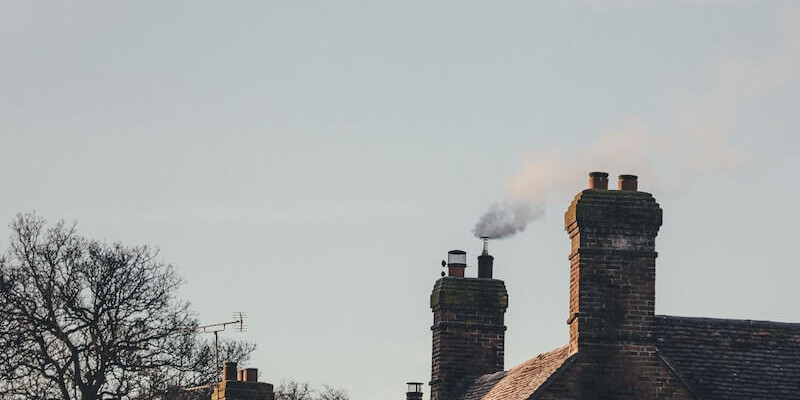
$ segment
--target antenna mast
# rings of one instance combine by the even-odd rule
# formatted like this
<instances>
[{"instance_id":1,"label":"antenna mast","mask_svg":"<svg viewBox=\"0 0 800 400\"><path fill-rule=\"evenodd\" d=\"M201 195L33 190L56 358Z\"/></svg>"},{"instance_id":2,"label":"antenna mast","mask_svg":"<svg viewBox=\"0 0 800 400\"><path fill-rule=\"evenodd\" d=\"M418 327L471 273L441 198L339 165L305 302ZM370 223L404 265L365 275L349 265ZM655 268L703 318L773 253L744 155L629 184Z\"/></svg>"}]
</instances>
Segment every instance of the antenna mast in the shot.
<instances>
[{"instance_id":1,"label":"antenna mast","mask_svg":"<svg viewBox=\"0 0 800 400\"><path fill-rule=\"evenodd\" d=\"M219 332L225 331L228 326L233 326L233 329L238 332L242 332L246 331L247 326L243 323L246 316L246 313L240 311L233 314L233 320L214 324L210 324L197 327L191 330L200 333L214 333L215 357L215 362L216 382L219 383L220 379L220 370L219 372L220 364L219 355L218 336Z\"/></svg>"}]
</instances>

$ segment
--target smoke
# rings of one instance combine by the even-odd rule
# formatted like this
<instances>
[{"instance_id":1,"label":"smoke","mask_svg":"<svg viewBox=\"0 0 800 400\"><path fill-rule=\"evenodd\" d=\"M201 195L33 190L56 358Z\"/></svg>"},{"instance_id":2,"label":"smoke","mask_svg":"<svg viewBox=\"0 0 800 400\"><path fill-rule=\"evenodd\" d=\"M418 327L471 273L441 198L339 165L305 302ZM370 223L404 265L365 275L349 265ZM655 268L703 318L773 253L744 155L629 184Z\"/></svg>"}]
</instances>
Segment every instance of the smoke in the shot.
<instances>
[{"instance_id":1,"label":"smoke","mask_svg":"<svg viewBox=\"0 0 800 400\"><path fill-rule=\"evenodd\" d=\"M546 152L529 152L523 159L520 171L506 182L507 195L505 199L491 205L478 221L472 231L476 237L507 238L524 230L528 223L541 219L544 215L544 208L555 199L560 200L567 199L585 186L590 171L618 171L624 173L647 174L650 169L647 159L657 155L656 150L664 146L659 139L650 134L648 128L635 118L628 118L621 127L601 135L597 140L569 153L556 149Z\"/></svg>"},{"instance_id":2,"label":"smoke","mask_svg":"<svg viewBox=\"0 0 800 400\"><path fill-rule=\"evenodd\" d=\"M543 209L525 202L503 201L491 205L489 209L480 219L473 229L473 234L477 237L487 237L495 239L500 239L512 236L517 233L523 231L529 222L533 221L542 217L544 213Z\"/></svg>"},{"instance_id":3,"label":"smoke","mask_svg":"<svg viewBox=\"0 0 800 400\"><path fill-rule=\"evenodd\" d=\"M523 157L520 171L506 182L507 195L505 200L492 204L475 225L473 232L478 237L506 238L524 230L529 223L543 217L545 207L555 199L561 201L586 187L587 173L593 171L609 172L613 187L614 174L632 174L641 176L643 190L665 194L677 194L702 175L723 174L740 171L749 164L748 152L732 144L731 133L737 126L737 119L750 104L783 89L797 78L800 62L800 7L786 9L777 19L785 29L785 41L767 56L757 57L739 54L715 57L705 72L705 84L701 90L687 90L672 101L672 114L668 116L668 123L655 129L636 116L627 116L616 126L599 135L586 145L566 151L559 148L530 152Z\"/></svg>"}]
</instances>

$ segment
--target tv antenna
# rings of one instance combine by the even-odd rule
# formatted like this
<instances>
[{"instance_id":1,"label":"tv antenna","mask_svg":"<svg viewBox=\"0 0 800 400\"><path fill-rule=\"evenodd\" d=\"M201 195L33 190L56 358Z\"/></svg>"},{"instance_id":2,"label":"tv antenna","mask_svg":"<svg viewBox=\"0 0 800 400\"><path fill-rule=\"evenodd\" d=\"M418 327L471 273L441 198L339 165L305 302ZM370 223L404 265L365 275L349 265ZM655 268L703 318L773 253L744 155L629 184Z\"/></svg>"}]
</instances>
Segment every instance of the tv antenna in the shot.
<instances>
[{"instance_id":1,"label":"tv antenna","mask_svg":"<svg viewBox=\"0 0 800 400\"><path fill-rule=\"evenodd\" d=\"M220 379L220 374L219 345L218 336L219 332L225 331L227 327L231 326L234 331L241 332L246 332L247 327L244 323L247 314L241 311L233 313L232 321L218 323L199 326L191 330L201 333L213 333L214 337L215 355L215 360L216 382L219 383Z\"/></svg>"}]
</instances>

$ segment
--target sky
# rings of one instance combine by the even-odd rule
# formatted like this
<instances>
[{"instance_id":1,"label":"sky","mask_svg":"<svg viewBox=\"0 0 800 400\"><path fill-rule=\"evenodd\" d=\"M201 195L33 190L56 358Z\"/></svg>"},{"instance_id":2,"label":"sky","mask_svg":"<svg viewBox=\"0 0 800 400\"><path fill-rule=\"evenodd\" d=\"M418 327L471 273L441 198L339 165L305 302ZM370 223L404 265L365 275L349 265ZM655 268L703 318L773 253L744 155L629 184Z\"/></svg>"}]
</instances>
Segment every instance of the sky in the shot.
<instances>
[{"instance_id":1,"label":"sky","mask_svg":"<svg viewBox=\"0 0 800 400\"><path fill-rule=\"evenodd\" d=\"M353 399L403 398L406 382L430 380L431 315L428 297L449 249L464 249L474 266L481 244L471 233L480 216L495 203L521 202L536 207L535 219L516 235L489 243L497 276L508 286L506 368L567 343L569 244L562 217L574 194L587 187L587 172L598 171L639 176L639 189L653 193L665 213L657 244L657 314L800 322L797 257L790 251L797 241L800 103L800 8L792 1L633 0L517 1L190 1L0 2L0 220L10 222L18 212L34 212L50 220L77 221L79 234L104 241L159 247L161 259L174 265L186 281L179 295L191 303L202 323L223 322L238 310L247 313L247 332L223 332L224 338L254 341L258 347L248 366L259 368L261 381L294 380L345 388Z\"/></svg>"}]
</instances>

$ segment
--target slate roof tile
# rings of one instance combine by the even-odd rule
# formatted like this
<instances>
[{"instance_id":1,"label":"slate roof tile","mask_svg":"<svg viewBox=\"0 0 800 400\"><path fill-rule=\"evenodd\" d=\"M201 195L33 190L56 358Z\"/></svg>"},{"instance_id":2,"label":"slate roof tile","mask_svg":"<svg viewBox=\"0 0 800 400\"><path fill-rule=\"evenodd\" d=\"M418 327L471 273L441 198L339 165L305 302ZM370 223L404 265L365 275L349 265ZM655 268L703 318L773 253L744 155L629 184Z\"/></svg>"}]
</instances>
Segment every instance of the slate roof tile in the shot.
<instances>
[{"instance_id":1,"label":"slate roof tile","mask_svg":"<svg viewBox=\"0 0 800 400\"><path fill-rule=\"evenodd\" d=\"M542 354L519 365L507 371L482 376L475 381L459 399L463 400L526 400L553 375L565 362L569 358L568 345L549 352Z\"/></svg>"},{"instance_id":2,"label":"slate roof tile","mask_svg":"<svg viewBox=\"0 0 800 400\"><path fill-rule=\"evenodd\" d=\"M689 387L698 400L800 400L800 323L664 316L655 316L653 326L659 353ZM482 376L470 385L459 400L527 400L538 390L569 360L568 347L564 347L542 354L507 371Z\"/></svg>"},{"instance_id":3,"label":"slate roof tile","mask_svg":"<svg viewBox=\"0 0 800 400\"><path fill-rule=\"evenodd\" d=\"M657 340L657 348L689 385L694 393L702 399L766 399L777 400L800 399L800 324L763 321L657 316L654 321Z\"/></svg>"}]
</instances>

